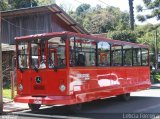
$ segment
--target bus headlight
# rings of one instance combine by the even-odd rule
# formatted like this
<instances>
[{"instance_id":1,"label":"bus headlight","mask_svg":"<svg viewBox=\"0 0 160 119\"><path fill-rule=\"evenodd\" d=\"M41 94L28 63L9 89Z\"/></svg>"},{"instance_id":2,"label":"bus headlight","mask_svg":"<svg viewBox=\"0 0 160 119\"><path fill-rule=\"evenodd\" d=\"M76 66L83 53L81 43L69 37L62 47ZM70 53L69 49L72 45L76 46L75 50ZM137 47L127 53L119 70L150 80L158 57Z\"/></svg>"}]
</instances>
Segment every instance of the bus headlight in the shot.
<instances>
[{"instance_id":1,"label":"bus headlight","mask_svg":"<svg viewBox=\"0 0 160 119\"><path fill-rule=\"evenodd\" d=\"M61 86L59 87L62 93L63 92L66 90L66 86L62 84L63 85L59 85Z\"/></svg>"},{"instance_id":2,"label":"bus headlight","mask_svg":"<svg viewBox=\"0 0 160 119\"><path fill-rule=\"evenodd\" d=\"M18 88L21 92L23 89L23 85L21 84L19 84Z\"/></svg>"}]
</instances>

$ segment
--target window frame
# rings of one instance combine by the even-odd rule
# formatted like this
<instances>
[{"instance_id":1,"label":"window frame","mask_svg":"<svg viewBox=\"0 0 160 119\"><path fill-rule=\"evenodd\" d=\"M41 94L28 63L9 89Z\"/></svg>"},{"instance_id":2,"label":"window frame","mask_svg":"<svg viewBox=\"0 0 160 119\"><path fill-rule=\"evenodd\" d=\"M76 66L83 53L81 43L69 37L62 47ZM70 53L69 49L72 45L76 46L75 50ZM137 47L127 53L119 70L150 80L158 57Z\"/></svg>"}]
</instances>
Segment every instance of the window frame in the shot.
<instances>
[{"instance_id":1,"label":"window frame","mask_svg":"<svg viewBox=\"0 0 160 119\"><path fill-rule=\"evenodd\" d=\"M68 41L69 55L68 53L69 58L69 62L67 63L69 63L69 67L92 67L96 67L97 65L97 60L96 56L97 50L96 52L97 43L98 42L94 39L83 37L82 37L78 35L68 35L68 39L69 43ZM82 66L78 66L76 62L77 62L77 57L76 59L77 55L76 53L80 53L81 52L85 54L88 53L92 54L93 53L95 54L94 59L95 57L95 62L93 66L92 65L88 66L86 65ZM82 39L89 40L94 40L95 44L96 42L95 47L94 51L95 50L94 52L92 51L83 51L83 49L82 51L83 47L81 47L81 51L77 51L76 48L77 48L76 45L76 41L75 43L76 37L81 38L80 41L82 41ZM70 64L71 58L71 57L72 53L74 57L73 60L74 58L74 62L73 66ZM74 46L73 44L74 49L72 51L71 47L70 43L71 45L71 38L74 38L72 39L74 42Z\"/></svg>"},{"instance_id":2,"label":"window frame","mask_svg":"<svg viewBox=\"0 0 160 119\"><path fill-rule=\"evenodd\" d=\"M67 50L68 46L67 48L67 39L68 41L67 36L66 34L62 35L53 36L47 39L46 45L47 49L46 47L47 53L47 58L46 56L47 60L47 67L45 68L49 69L53 69L55 68L50 68L49 65L49 48L48 47L49 43L48 42L51 38L56 37L64 37L65 44L64 48L65 50L64 54L65 58L65 66L64 67L60 67L56 66L56 69L63 69L67 67L67 62L68 64L67 59L67 54L68 56Z\"/></svg>"}]
</instances>

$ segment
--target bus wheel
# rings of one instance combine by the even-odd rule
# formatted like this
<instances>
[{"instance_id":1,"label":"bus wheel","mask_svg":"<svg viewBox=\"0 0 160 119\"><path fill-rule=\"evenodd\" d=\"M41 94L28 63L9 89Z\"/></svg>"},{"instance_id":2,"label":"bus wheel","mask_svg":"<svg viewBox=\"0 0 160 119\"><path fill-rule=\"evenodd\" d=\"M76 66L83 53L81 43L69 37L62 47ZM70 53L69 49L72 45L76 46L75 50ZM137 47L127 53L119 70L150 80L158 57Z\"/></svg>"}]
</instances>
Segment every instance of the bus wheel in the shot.
<instances>
[{"instance_id":1,"label":"bus wheel","mask_svg":"<svg viewBox=\"0 0 160 119\"><path fill-rule=\"evenodd\" d=\"M71 113L76 113L80 112L82 108L82 104L75 104L73 105L68 105L66 106L68 111Z\"/></svg>"},{"instance_id":2,"label":"bus wheel","mask_svg":"<svg viewBox=\"0 0 160 119\"><path fill-rule=\"evenodd\" d=\"M126 101L128 101L130 98L130 93L125 93L127 94L123 94L118 96L121 100Z\"/></svg>"},{"instance_id":3,"label":"bus wheel","mask_svg":"<svg viewBox=\"0 0 160 119\"><path fill-rule=\"evenodd\" d=\"M33 111L35 111L40 110L38 109L42 106L39 104L28 104L29 108Z\"/></svg>"}]
</instances>

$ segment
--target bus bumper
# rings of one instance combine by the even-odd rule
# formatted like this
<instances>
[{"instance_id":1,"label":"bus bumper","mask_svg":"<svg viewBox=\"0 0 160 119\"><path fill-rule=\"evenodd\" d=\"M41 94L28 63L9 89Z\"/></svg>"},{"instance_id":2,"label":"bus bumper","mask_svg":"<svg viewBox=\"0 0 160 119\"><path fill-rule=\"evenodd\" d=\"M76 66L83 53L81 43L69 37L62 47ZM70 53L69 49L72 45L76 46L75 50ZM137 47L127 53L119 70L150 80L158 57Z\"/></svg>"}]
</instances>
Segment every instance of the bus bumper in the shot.
<instances>
[{"instance_id":1,"label":"bus bumper","mask_svg":"<svg viewBox=\"0 0 160 119\"><path fill-rule=\"evenodd\" d=\"M25 96L18 96L14 98L15 103L16 102L23 103L34 104L49 105L58 105L56 104L61 105L67 105L74 104L76 103L76 99L72 96L53 96L39 97Z\"/></svg>"}]
</instances>

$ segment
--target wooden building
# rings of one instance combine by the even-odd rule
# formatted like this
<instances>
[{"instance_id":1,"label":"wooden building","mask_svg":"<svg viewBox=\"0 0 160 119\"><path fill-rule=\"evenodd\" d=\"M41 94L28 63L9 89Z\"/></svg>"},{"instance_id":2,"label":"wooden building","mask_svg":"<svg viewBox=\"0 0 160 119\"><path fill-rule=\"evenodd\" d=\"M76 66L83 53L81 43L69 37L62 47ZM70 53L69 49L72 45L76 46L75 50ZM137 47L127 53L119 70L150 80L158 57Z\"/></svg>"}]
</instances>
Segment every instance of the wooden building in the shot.
<instances>
[{"instance_id":1,"label":"wooden building","mask_svg":"<svg viewBox=\"0 0 160 119\"><path fill-rule=\"evenodd\" d=\"M88 34L88 32L79 25L67 14L58 6L55 4L48 6L44 6L31 8L27 8L10 11L8 11L2 12L2 43L10 44L14 44L14 37L21 36L36 34L50 32L68 31L75 32L84 34Z\"/></svg>"},{"instance_id":2,"label":"wooden building","mask_svg":"<svg viewBox=\"0 0 160 119\"><path fill-rule=\"evenodd\" d=\"M11 64L10 61L12 61L14 54L15 49L14 46L12 46L12 48L13 49L8 48L4 48L5 44L7 44L9 48L11 44L12 45L16 44L14 38L19 36L23 36L35 34L53 32L68 31L80 33L85 34L90 34L78 24L67 14L58 6L55 4L54 4L49 6L45 6L30 8L26 8L9 11L6 11L1 13L2 17L2 43L4 43L4 45L2 45L2 51L3 49L2 56L4 60L3 61L3 65L6 66L10 66L11 68ZM10 60L5 60L6 58Z\"/></svg>"}]
</instances>

